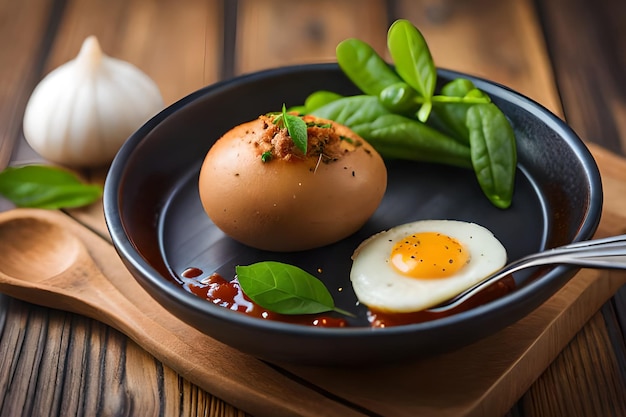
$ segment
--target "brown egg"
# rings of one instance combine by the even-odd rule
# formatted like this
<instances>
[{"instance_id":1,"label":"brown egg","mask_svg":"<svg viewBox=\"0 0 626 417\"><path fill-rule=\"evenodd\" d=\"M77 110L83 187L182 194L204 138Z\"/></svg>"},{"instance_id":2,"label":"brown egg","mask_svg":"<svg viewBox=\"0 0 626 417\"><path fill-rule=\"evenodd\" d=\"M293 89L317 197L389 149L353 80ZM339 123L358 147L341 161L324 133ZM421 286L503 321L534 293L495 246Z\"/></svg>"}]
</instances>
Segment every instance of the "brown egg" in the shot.
<instances>
[{"instance_id":1,"label":"brown egg","mask_svg":"<svg viewBox=\"0 0 626 417\"><path fill-rule=\"evenodd\" d=\"M323 246L340 240L356 232L376 210L385 192L387 180L387 171L383 160L373 147L345 126L330 121L307 116L302 117L308 124L308 150L306 156L296 147L285 128L274 123L275 116L262 116L257 119L238 126L228 132L214 144L206 156L199 175L199 192L203 207L215 225L232 238L252 247L274 251L297 251Z\"/></svg>"}]
</instances>

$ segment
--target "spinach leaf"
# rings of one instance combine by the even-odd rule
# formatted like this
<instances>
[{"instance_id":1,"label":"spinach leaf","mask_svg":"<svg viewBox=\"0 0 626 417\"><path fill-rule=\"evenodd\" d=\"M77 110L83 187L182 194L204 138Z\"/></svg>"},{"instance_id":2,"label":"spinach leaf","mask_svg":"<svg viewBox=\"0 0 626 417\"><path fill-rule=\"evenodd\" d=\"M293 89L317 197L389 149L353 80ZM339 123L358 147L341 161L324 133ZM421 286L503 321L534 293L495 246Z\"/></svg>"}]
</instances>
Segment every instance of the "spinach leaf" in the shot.
<instances>
[{"instance_id":1,"label":"spinach leaf","mask_svg":"<svg viewBox=\"0 0 626 417\"><path fill-rule=\"evenodd\" d=\"M398 20L389 29L387 42L389 51L395 64L395 71L366 43L352 38L343 42L337 47L337 58L343 71L365 95L340 98L328 92L321 92L318 98L315 93L310 96L310 109L303 105L307 112L346 125L373 145L383 157L433 162L473 168L484 192L497 207L509 207L513 193L516 158L514 133L504 115L493 105L470 112L474 107L491 104L490 96L479 90L470 80L460 78L448 83L436 95L437 77L436 68L426 42L419 30L407 20ZM503 174L502 178L492 177Z\"/></svg>"},{"instance_id":2,"label":"spinach leaf","mask_svg":"<svg viewBox=\"0 0 626 417\"><path fill-rule=\"evenodd\" d=\"M355 126L354 130L370 143L375 149L388 158L394 158L435 163L439 163L467 168L471 168L470 148L466 146L425 124L419 121L395 114L382 115L369 123Z\"/></svg>"},{"instance_id":3,"label":"spinach leaf","mask_svg":"<svg viewBox=\"0 0 626 417\"><path fill-rule=\"evenodd\" d=\"M501 208L508 208L511 204L514 185L514 180L517 160L516 153L516 145L514 132L507 118L494 103L488 104L477 104L470 107L467 112L466 119L469 136L472 162L477 179L484 193L495 206Z\"/></svg>"},{"instance_id":4,"label":"spinach leaf","mask_svg":"<svg viewBox=\"0 0 626 417\"><path fill-rule=\"evenodd\" d=\"M314 116L330 119L347 126L370 143L375 149L387 158L397 158L421 161L441 163L470 168L472 167L469 147L459 143L448 136L417 120L392 113L374 96L353 96L342 98L320 108L313 112Z\"/></svg>"},{"instance_id":5,"label":"spinach leaf","mask_svg":"<svg viewBox=\"0 0 626 417\"><path fill-rule=\"evenodd\" d=\"M304 106L306 110L306 113L310 113L318 108L323 106L327 104L342 98L341 94L329 91L321 90L313 93L308 96L305 101Z\"/></svg>"},{"instance_id":6,"label":"spinach leaf","mask_svg":"<svg viewBox=\"0 0 626 417\"><path fill-rule=\"evenodd\" d=\"M368 123L382 115L392 113L382 105L376 96L358 95L341 98L316 109L311 113L315 116L331 120L349 127L353 129L363 124Z\"/></svg>"},{"instance_id":7,"label":"spinach leaf","mask_svg":"<svg viewBox=\"0 0 626 417\"><path fill-rule=\"evenodd\" d=\"M471 104L459 102L454 102L450 103L442 103L434 107L434 114L442 126L452 132L453 135L464 143L469 144L469 132L466 123L466 115ZM468 96L481 97L486 98L487 96L476 88L472 81L462 78L458 78L444 85L441 90L442 94L448 97L452 97L463 98Z\"/></svg>"},{"instance_id":8,"label":"spinach leaf","mask_svg":"<svg viewBox=\"0 0 626 417\"><path fill-rule=\"evenodd\" d=\"M348 39L339 43L336 49L336 56L339 66L348 78L365 94L376 96L387 86L399 83L403 81L375 50L369 44L357 39Z\"/></svg>"},{"instance_id":9,"label":"spinach leaf","mask_svg":"<svg viewBox=\"0 0 626 417\"><path fill-rule=\"evenodd\" d=\"M423 100L411 86L403 82L391 85L382 90L378 97L381 103L388 109L393 112L403 114L409 116L413 116L419 109Z\"/></svg>"},{"instance_id":10,"label":"spinach leaf","mask_svg":"<svg viewBox=\"0 0 626 417\"><path fill-rule=\"evenodd\" d=\"M335 307L333 297L321 281L305 271L293 265L272 261L265 261L246 266L236 266L237 277L243 291L250 299L260 306L276 313L292 315L297 314L312 314L330 311L335 311L347 315L353 315Z\"/></svg>"},{"instance_id":11,"label":"spinach leaf","mask_svg":"<svg viewBox=\"0 0 626 417\"><path fill-rule=\"evenodd\" d=\"M387 42L389 51L395 64L396 71L405 82L412 87L423 97L424 101L422 107L418 112L418 119L424 123L427 119L432 107L431 99L435 90L437 76L436 68L427 44L419 30L407 20L399 19L392 24L388 32Z\"/></svg>"},{"instance_id":12,"label":"spinach leaf","mask_svg":"<svg viewBox=\"0 0 626 417\"><path fill-rule=\"evenodd\" d=\"M98 185L83 184L76 175L64 169L42 165L28 165L20 167L9 167L0 173L0 193L18 207L24 207L50 209L70 208L84 206L92 203L102 196L102 187Z\"/></svg>"}]
</instances>

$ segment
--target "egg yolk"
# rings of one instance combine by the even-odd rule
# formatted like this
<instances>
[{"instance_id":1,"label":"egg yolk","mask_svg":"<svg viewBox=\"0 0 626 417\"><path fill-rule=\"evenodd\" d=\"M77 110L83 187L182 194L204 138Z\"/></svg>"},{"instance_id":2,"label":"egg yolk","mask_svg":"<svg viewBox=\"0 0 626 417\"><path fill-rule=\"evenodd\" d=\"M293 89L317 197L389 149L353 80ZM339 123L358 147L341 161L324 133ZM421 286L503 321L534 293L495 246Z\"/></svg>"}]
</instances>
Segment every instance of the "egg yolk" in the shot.
<instances>
[{"instance_id":1,"label":"egg yolk","mask_svg":"<svg viewBox=\"0 0 626 417\"><path fill-rule=\"evenodd\" d=\"M423 232L409 235L396 243L393 248L389 259L391 264L398 272L409 277L426 279L431 278L444 278L452 276L469 262L469 253L458 240L443 234L435 232Z\"/></svg>"}]
</instances>

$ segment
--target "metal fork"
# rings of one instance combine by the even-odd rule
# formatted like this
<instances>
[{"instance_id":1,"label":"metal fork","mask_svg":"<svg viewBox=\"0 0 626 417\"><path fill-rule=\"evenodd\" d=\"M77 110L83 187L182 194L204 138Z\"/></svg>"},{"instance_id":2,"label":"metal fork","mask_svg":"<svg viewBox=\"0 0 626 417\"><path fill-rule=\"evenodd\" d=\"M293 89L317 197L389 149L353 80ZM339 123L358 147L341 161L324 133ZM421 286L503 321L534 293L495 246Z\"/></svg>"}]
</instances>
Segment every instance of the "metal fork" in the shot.
<instances>
[{"instance_id":1,"label":"metal fork","mask_svg":"<svg viewBox=\"0 0 626 417\"><path fill-rule=\"evenodd\" d=\"M443 312L456 307L483 289L511 274L523 269L536 266L562 264L601 269L626 269L626 234L611 237L577 242L529 255L512 262L493 274L449 300L429 309L430 312Z\"/></svg>"}]
</instances>

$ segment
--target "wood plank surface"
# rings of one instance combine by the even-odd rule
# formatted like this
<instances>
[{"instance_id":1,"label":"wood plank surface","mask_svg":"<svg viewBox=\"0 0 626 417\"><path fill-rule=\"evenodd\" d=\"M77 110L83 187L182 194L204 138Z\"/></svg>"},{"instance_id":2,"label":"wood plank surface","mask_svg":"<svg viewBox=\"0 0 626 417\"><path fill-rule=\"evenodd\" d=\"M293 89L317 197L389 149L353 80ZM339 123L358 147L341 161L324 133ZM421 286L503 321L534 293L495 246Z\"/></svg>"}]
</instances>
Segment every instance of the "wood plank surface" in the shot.
<instances>
[{"instance_id":1,"label":"wood plank surface","mask_svg":"<svg viewBox=\"0 0 626 417\"><path fill-rule=\"evenodd\" d=\"M287 2L283 0L239 0L237 34L237 42L235 46L236 68L238 74L285 65L318 62L328 62L335 61L335 48L340 41L350 37L357 37L371 44L378 51L384 55L386 47L386 34L388 23L384 0L303 0L296 2Z\"/></svg>"},{"instance_id":2,"label":"wood plank surface","mask_svg":"<svg viewBox=\"0 0 626 417\"><path fill-rule=\"evenodd\" d=\"M202 336L194 329L181 323L151 299L130 276L108 242L61 213L40 211L14 210L0 216L0 237L6 238L8 219L23 218L48 220L84 243L96 263L97 269L88 265L80 271L49 281L69 286L71 291L61 298L56 292L35 292L6 285L3 271L13 270L5 264L0 271L0 287L10 295L46 305L66 309L98 319L125 332L149 352L192 382L258 416L327 416L370 415L411 416L415 415L464 416L502 415L544 370L589 318L626 280L626 273L584 270L545 304L521 321L494 335L460 350L433 358L401 363L393 366L334 369L294 366L272 367ZM619 177L604 176L622 187L613 201L623 201L626 190L626 161L615 159L616 172L621 172ZM616 205L606 205L603 216L626 222L626 213L613 211ZM94 402L102 395L115 398L107 389L91 391L89 384L83 394ZM146 363L157 362L143 357L130 362L139 366L146 378L155 374L145 372ZM132 395L150 403L150 392L132 391ZM597 148L595 152L601 164L612 156ZM74 396L68 396L63 408L75 409ZM614 385L615 392L605 390L602 398L609 398L621 388ZM604 236L611 232L600 224L599 235ZM98 341L92 340L83 348L91 350ZM107 287L98 273L99 269L108 279ZM84 352L75 363L84 365ZM60 244L67 240L59 234L56 240ZM23 262L19 260L12 261L20 268ZM81 372L80 387L86 374ZM79 304L75 300L85 300L88 304Z\"/></svg>"},{"instance_id":3,"label":"wood plank surface","mask_svg":"<svg viewBox=\"0 0 626 417\"><path fill-rule=\"evenodd\" d=\"M446 0L398 0L396 8L397 15L410 20L422 31L429 45L435 61L438 66L464 72L493 80L530 97L558 115L562 114L559 98L553 77L551 64L545 48L543 37L532 1L505 1L483 0L462 1Z\"/></svg>"},{"instance_id":4,"label":"wood plank surface","mask_svg":"<svg viewBox=\"0 0 626 417\"><path fill-rule=\"evenodd\" d=\"M100 42L104 53L132 63L154 79L161 91L166 105L175 101L207 84L217 81L222 53L222 6L218 0L185 0L183 8L179 2L163 0L152 1L140 0L117 1L101 0L66 0L59 29L54 36L54 42L44 69L46 73L75 57L84 39L94 34ZM50 1L39 0L45 4Z\"/></svg>"},{"instance_id":5,"label":"wood plank surface","mask_svg":"<svg viewBox=\"0 0 626 417\"><path fill-rule=\"evenodd\" d=\"M576 0L536 1L535 2L538 19L544 33L545 44L552 64L556 83L563 108L563 116L583 140L599 144L623 156L626 152L626 80L623 76L626 70L626 3L621 1L602 0L595 2ZM587 416L599 415L612 416L626 415L626 348L624 344L626 329L623 307L626 303L626 289L622 287L610 302L603 307L521 399L514 411L520 415ZM620 183L612 179L620 165L610 161L614 156L603 153L598 160L604 166L603 185L606 195L613 196L624 192ZM626 223L604 216L603 220L614 233L626 233ZM605 198L604 205L621 213L625 210L619 199Z\"/></svg>"},{"instance_id":6,"label":"wood plank surface","mask_svg":"<svg viewBox=\"0 0 626 417\"><path fill-rule=\"evenodd\" d=\"M152 415L181 416L244 416L245 413L200 389L160 363L121 333L97 321L78 315L41 307L9 298L5 305L8 312L4 317L5 321L17 325L4 325L0 347L0 367L3 371L0 375L0 416L87 416L110 415L148 416ZM3 362L11 357L11 363Z\"/></svg>"},{"instance_id":7,"label":"wood plank surface","mask_svg":"<svg viewBox=\"0 0 626 417\"><path fill-rule=\"evenodd\" d=\"M624 75L626 67L626 2L622 1L600 0L591 2L583 0L556 0L552 1L537 1L537 7L546 36L546 45L552 59L558 87L561 95L566 119L585 140L601 144L606 148L622 155L626 154L626 79Z\"/></svg>"},{"instance_id":8,"label":"wood plank surface","mask_svg":"<svg viewBox=\"0 0 626 417\"><path fill-rule=\"evenodd\" d=\"M43 2L39 0L25 0L21 2L1 1L0 7L0 21L2 29L3 42L0 61L0 169L4 169L11 157L11 148L19 139L21 132L23 112L28 98L33 87L39 80L41 68L46 57L49 46L47 42L48 32L54 32L56 28L52 18L52 3L48 1ZM32 28L24 32L24 27ZM31 51L23 54L22 51Z\"/></svg>"},{"instance_id":9,"label":"wood plank surface","mask_svg":"<svg viewBox=\"0 0 626 417\"><path fill-rule=\"evenodd\" d=\"M626 275L601 271L584 271L577 275L570 284L529 317L495 335L459 351L422 361L375 369L331 370L292 366L285 367L300 380L305 379L319 388L310 393L291 394L295 381L272 376L268 382L266 374L275 372L269 368L259 368L242 357L222 348L225 357L229 357L226 368L234 366L244 372L239 376L238 389L229 389L222 377L213 382L198 375L225 364L212 355L205 355L202 347L206 345L178 324L171 327L165 311L156 311L149 298L128 275L118 259L112 258L113 250L106 241L79 226L67 224L62 228L80 238L87 245L98 266L112 282L151 317L158 318L160 325L173 329L185 344L196 339L198 357L195 366L176 369L183 375L256 415L289 415L276 403L270 411L255 402L253 392L267 392L266 402L278 398L298 398L299 407L320 389L330 394L327 399L340 398L378 415L409 416L421 413L430 414L436 409L439 416L461 416L498 415L506 411L517 396L527 389L589 317L626 279ZM33 387L28 383L20 393L26 393L57 378L59 368L68 369L69 391L79 389L88 404L77 406L74 395L65 395L65 384L61 384L60 408L65 412L77 413L98 411L100 397L105 397L107 407L128 407L117 398L118 390L128 394L133 402L143 404L141 410L150 410L154 392L133 381L150 381L166 369L142 350L135 358L132 351L104 348L110 341L99 334L86 336L83 330L69 323L71 337L67 338L64 322L61 330L54 328L50 335L54 348L59 342L60 348L70 354L62 365L57 354L50 357L40 347L43 325L35 321L34 326L19 325L17 332L7 332L19 336L22 328L38 342L35 357L19 354L15 370L19 373L42 367ZM321 397L315 403L299 410L298 415L311 415L345 416L348 411L341 405L325 405ZM617 184L619 195L611 201L622 201L626 187L626 161L619 159L614 166L620 177L604 176ZM177 363L147 340L138 339L146 349L173 366ZM18 410L25 406L28 396L5 397L7 410ZM52 394L44 398L37 397L33 410L49 409L57 397ZM33 299L26 293L8 293L51 306L59 305L58 297ZM625 212L613 212L617 205L606 205L604 218L616 218L622 223L626 221ZM620 392L620 385L610 385L615 391L605 390L598 399L611 399ZM124 357L124 369L113 368L114 375L109 375L110 362ZM159 406L167 409L176 406L177 395L172 395ZM171 337L161 337L163 349L180 344ZM118 381L124 388L113 385L94 385L90 382L93 377L97 381ZM588 375L579 385L593 391L593 375ZM19 385L0 379L0 384L11 387L4 392L10 393ZM610 160L612 156L596 149L595 156ZM84 369L91 369L92 359L97 367L95 375L89 375ZM94 324L95 328L108 333L107 327ZM92 311L86 310L84 314L98 318ZM253 382L248 382L248 372L255 376ZM600 235L609 233L601 224ZM428 376L411 381L414 375ZM103 297L107 306L111 297ZM104 316L100 320L114 324ZM141 319L135 314L134 323ZM13 343L19 347L26 343Z\"/></svg>"},{"instance_id":10,"label":"wood plank surface","mask_svg":"<svg viewBox=\"0 0 626 417\"><path fill-rule=\"evenodd\" d=\"M24 0L19 2L0 0L0 36L12 40L0 49L0 168L3 157L2 149L21 139L21 116L30 91L47 72L76 55L83 39L92 33L100 38L105 53L132 62L157 81L167 105L228 73L224 59L231 56L233 75L281 65L333 60L336 43L352 35L372 43L379 52L385 52L385 30L396 17L410 18L425 34L438 65L490 78L524 93L565 118L583 138L623 154L626 147L626 90L623 75L626 69L624 10L625 4L619 0L575 1L424 0L368 1L345 0L288 2L284 0L191 0L181 3L169 0ZM116 415L245 416L236 404L227 404L189 382L120 333L97 321L3 297L0 301L0 411L0 415ZM626 415L625 395L626 367L624 340L626 293L623 289L593 317L549 367L550 358L537 358L547 370L535 381L526 374L528 390L509 412L509 416L549 416ZM624 186L622 160L595 147L594 152L603 170L607 211L623 213ZM102 232L101 206L76 211L71 214ZM603 231L626 232L626 224L620 216L604 216ZM13 162L30 161L34 154L23 144L14 154ZM222 26L225 15L236 11L236 28ZM568 340L552 341L551 347L558 351ZM611 292L611 288L599 287L592 291ZM315 371L306 375L315 381ZM237 36L227 37L232 29ZM575 325L565 320L560 325Z\"/></svg>"},{"instance_id":11,"label":"wood plank surface","mask_svg":"<svg viewBox=\"0 0 626 417\"><path fill-rule=\"evenodd\" d=\"M564 349L561 354L534 383L513 410L519 415L578 416L617 416L626 415L626 379L624 334L615 323L608 323L601 312L594 314L589 322ZM592 147L596 161L600 166L605 196L601 226L597 234L602 235L609 231L613 234L626 234L626 221L623 217L626 213L623 209L626 186L621 178L626 174L626 166L622 167L624 160L602 148ZM623 277L624 272L610 272L608 276L617 274ZM613 301L606 304L604 309L612 309ZM610 340L611 328L618 333ZM611 318L616 319L616 314L608 314Z\"/></svg>"}]
</instances>

